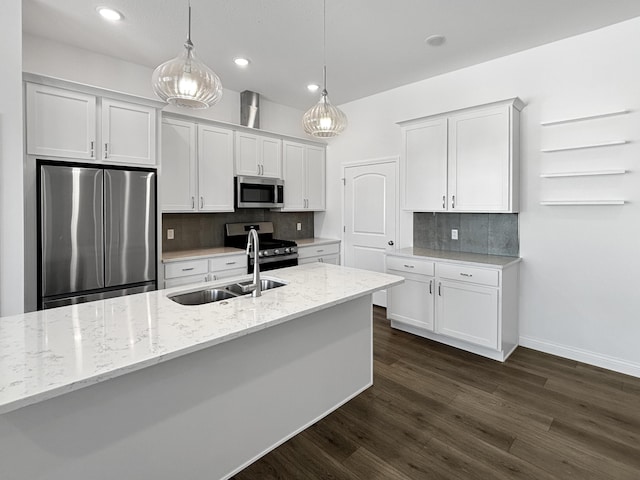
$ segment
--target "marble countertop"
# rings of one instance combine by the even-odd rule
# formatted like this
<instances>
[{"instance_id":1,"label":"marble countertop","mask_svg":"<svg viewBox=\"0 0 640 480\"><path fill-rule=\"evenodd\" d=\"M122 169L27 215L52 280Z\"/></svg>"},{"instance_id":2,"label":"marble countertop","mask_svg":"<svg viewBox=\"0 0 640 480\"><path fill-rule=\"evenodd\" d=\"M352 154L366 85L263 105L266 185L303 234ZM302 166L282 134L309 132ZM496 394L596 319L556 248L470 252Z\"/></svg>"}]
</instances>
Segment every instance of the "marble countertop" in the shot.
<instances>
[{"instance_id":1,"label":"marble countertop","mask_svg":"<svg viewBox=\"0 0 640 480\"><path fill-rule=\"evenodd\" d=\"M234 255L238 254L245 255L245 250L243 249L232 247L218 247L214 248L185 250L167 252L163 252L162 257L163 263L167 263L179 261L192 260L216 256Z\"/></svg>"},{"instance_id":2,"label":"marble countertop","mask_svg":"<svg viewBox=\"0 0 640 480\"><path fill-rule=\"evenodd\" d=\"M295 240L298 246L301 247L321 245L329 244L340 243L340 239L336 239L322 238L317 237L313 238L299 239Z\"/></svg>"},{"instance_id":3,"label":"marble countertop","mask_svg":"<svg viewBox=\"0 0 640 480\"><path fill-rule=\"evenodd\" d=\"M288 282L285 286L263 292L263 297L242 296L226 301L197 306L182 306L167 298L168 294L193 291L208 287L230 283L232 279L186 286L0 318L0 413L4 413L215 345L337 305L387 287L402 283L403 277L320 263L312 263L263 273L263 278L275 278Z\"/></svg>"},{"instance_id":4,"label":"marble countertop","mask_svg":"<svg viewBox=\"0 0 640 480\"><path fill-rule=\"evenodd\" d=\"M162 252L162 263L169 263L179 261L195 260L205 258L216 256L221 256L239 254L244 254L244 250L232 247L217 247L213 248L199 249L184 250L168 252ZM321 245L335 243L340 243L340 239L316 238L295 239L297 245L303 247L308 246Z\"/></svg>"},{"instance_id":5,"label":"marble countertop","mask_svg":"<svg viewBox=\"0 0 640 480\"><path fill-rule=\"evenodd\" d=\"M460 252L438 250L414 247L410 247L388 252L387 255L392 255L408 257L421 257L430 258L438 260L445 260L462 264L489 266L503 268L522 261L520 257L516 257Z\"/></svg>"}]
</instances>

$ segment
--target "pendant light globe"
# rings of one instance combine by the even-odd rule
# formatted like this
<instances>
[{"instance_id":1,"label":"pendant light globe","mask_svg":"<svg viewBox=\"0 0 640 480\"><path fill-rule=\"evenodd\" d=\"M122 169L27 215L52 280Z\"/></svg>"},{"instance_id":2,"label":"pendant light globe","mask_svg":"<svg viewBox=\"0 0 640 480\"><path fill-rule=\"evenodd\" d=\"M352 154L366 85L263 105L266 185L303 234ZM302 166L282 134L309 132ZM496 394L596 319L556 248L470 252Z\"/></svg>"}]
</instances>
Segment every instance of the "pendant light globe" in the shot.
<instances>
[{"instance_id":1,"label":"pendant light globe","mask_svg":"<svg viewBox=\"0 0 640 480\"><path fill-rule=\"evenodd\" d=\"M197 58L193 44L190 39L191 33L191 7L189 4L189 33L182 52L176 57L158 66L152 74L152 87L155 94L160 98L168 103L181 107L196 109L208 108L216 103L221 99L223 92L221 81L213 71Z\"/></svg>"},{"instance_id":2,"label":"pendant light globe","mask_svg":"<svg viewBox=\"0 0 640 480\"><path fill-rule=\"evenodd\" d=\"M303 127L306 133L316 137L325 138L335 137L341 133L347 127L347 117L340 109L330 104L326 90L323 90L320 101L306 112L303 117Z\"/></svg>"}]
</instances>

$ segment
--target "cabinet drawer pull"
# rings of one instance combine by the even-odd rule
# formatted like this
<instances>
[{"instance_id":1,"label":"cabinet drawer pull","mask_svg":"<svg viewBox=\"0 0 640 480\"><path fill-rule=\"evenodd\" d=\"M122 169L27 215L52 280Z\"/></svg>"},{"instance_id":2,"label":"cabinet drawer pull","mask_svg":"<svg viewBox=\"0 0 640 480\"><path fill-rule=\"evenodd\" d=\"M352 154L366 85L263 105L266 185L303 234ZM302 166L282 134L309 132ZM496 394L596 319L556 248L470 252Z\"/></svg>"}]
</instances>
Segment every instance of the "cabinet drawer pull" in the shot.
<instances>
[{"instance_id":1,"label":"cabinet drawer pull","mask_svg":"<svg viewBox=\"0 0 640 480\"><path fill-rule=\"evenodd\" d=\"M404 267L406 268L410 268L412 269L416 267L413 265L404 264Z\"/></svg>"},{"instance_id":2,"label":"cabinet drawer pull","mask_svg":"<svg viewBox=\"0 0 640 480\"><path fill-rule=\"evenodd\" d=\"M461 276L467 277L471 277L473 276L472 274L464 273L460 273Z\"/></svg>"},{"instance_id":3,"label":"cabinet drawer pull","mask_svg":"<svg viewBox=\"0 0 640 480\"><path fill-rule=\"evenodd\" d=\"M236 261L231 261L233 262L226 262L226 265L233 265L237 263Z\"/></svg>"},{"instance_id":4,"label":"cabinet drawer pull","mask_svg":"<svg viewBox=\"0 0 640 480\"><path fill-rule=\"evenodd\" d=\"M190 271L194 270L194 267L191 267L187 268L183 268L182 271Z\"/></svg>"},{"instance_id":5,"label":"cabinet drawer pull","mask_svg":"<svg viewBox=\"0 0 640 480\"><path fill-rule=\"evenodd\" d=\"M318 249L317 252L319 253L324 252L324 249Z\"/></svg>"}]
</instances>

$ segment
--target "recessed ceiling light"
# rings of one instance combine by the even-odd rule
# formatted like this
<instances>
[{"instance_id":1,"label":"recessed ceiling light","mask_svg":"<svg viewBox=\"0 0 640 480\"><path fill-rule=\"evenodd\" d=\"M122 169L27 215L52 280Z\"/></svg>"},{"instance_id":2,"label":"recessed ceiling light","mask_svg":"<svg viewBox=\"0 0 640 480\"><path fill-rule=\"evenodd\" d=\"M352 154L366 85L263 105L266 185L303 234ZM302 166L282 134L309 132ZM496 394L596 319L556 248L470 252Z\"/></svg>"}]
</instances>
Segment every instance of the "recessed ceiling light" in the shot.
<instances>
[{"instance_id":1,"label":"recessed ceiling light","mask_svg":"<svg viewBox=\"0 0 640 480\"><path fill-rule=\"evenodd\" d=\"M315 84L309 84L308 86L307 84L307 89L311 92L315 92L320 88L319 85Z\"/></svg>"},{"instance_id":2,"label":"recessed ceiling light","mask_svg":"<svg viewBox=\"0 0 640 480\"><path fill-rule=\"evenodd\" d=\"M111 21L118 21L123 19L125 17L121 13L116 10L112 9L108 7L97 7L97 12L104 18Z\"/></svg>"},{"instance_id":3,"label":"recessed ceiling light","mask_svg":"<svg viewBox=\"0 0 640 480\"><path fill-rule=\"evenodd\" d=\"M248 66L249 62L250 63L248 59L244 58L236 58L235 57L234 62L237 66L244 67Z\"/></svg>"},{"instance_id":4,"label":"recessed ceiling light","mask_svg":"<svg viewBox=\"0 0 640 480\"><path fill-rule=\"evenodd\" d=\"M426 43L430 46L434 47L438 47L444 44L446 40L446 38L442 35L431 35L425 39L425 43Z\"/></svg>"}]
</instances>

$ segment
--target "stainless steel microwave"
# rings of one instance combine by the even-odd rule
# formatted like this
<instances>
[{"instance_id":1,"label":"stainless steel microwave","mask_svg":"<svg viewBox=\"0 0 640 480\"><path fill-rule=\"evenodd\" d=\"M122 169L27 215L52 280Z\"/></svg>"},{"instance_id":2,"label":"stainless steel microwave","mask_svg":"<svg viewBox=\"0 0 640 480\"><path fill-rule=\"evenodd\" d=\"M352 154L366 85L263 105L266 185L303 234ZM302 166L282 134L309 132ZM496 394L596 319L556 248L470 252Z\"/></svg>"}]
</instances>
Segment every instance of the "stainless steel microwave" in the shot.
<instances>
[{"instance_id":1,"label":"stainless steel microwave","mask_svg":"<svg viewBox=\"0 0 640 480\"><path fill-rule=\"evenodd\" d=\"M284 206L284 181L276 178L253 177L245 176L238 176L236 179L236 199L235 206L238 208L279 208Z\"/></svg>"}]
</instances>

